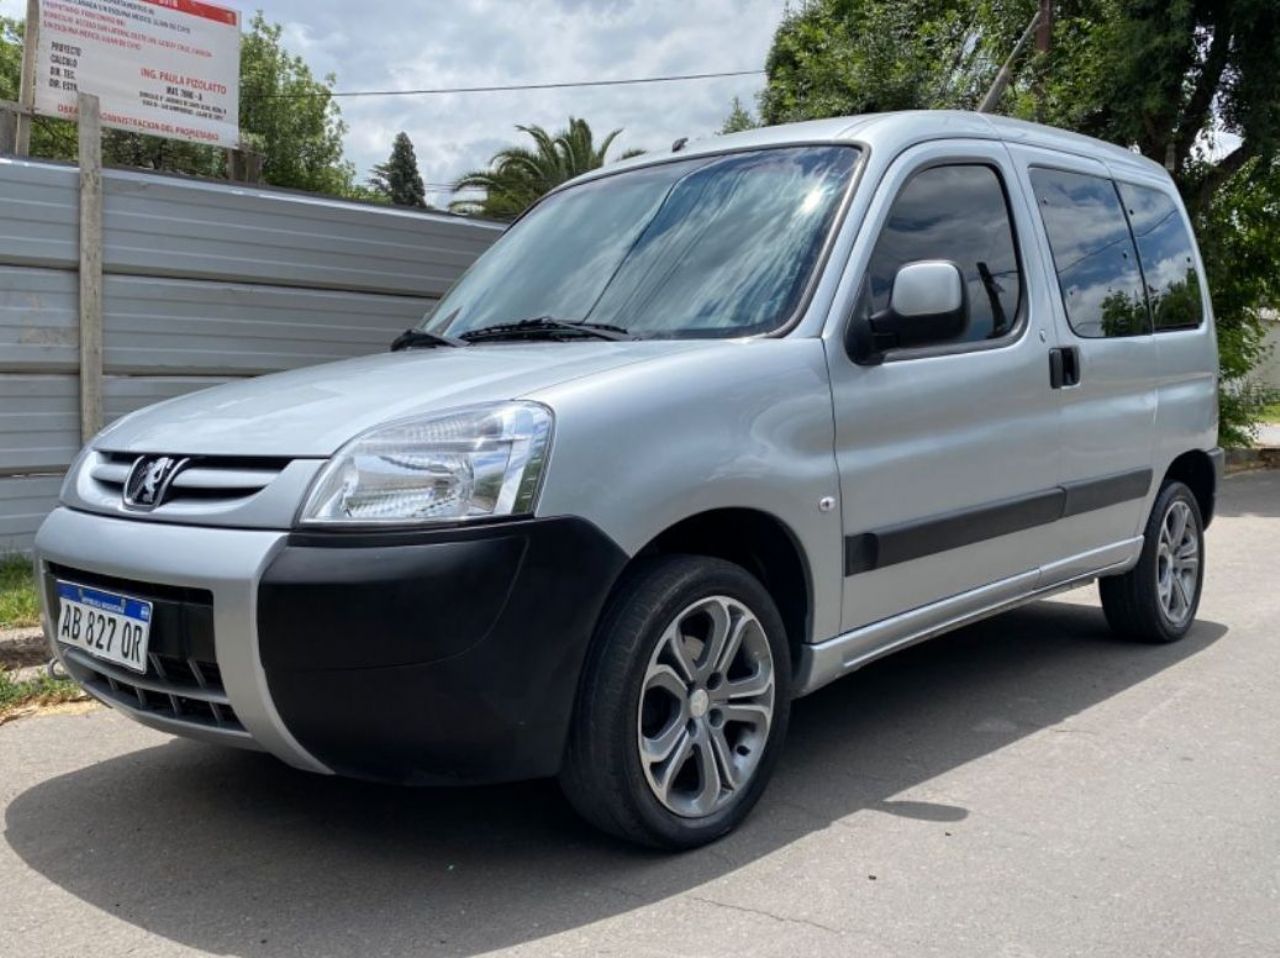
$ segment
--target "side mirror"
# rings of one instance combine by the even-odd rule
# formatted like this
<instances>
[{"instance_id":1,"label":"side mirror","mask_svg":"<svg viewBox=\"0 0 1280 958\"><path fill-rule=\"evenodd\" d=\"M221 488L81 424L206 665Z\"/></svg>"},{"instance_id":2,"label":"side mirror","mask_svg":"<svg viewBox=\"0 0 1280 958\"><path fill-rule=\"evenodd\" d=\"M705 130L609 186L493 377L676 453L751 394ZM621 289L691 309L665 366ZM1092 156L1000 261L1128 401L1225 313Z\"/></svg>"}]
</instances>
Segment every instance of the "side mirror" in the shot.
<instances>
[{"instance_id":1,"label":"side mirror","mask_svg":"<svg viewBox=\"0 0 1280 958\"><path fill-rule=\"evenodd\" d=\"M895 275L888 308L867 318L855 318L850 324L848 345L851 357L860 364L873 365L882 361L887 350L936 344L957 338L965 332L968 322L965 282L960 268L953 262L945 260L922 260L903 265Z\"/></svg>"}]
</instances>

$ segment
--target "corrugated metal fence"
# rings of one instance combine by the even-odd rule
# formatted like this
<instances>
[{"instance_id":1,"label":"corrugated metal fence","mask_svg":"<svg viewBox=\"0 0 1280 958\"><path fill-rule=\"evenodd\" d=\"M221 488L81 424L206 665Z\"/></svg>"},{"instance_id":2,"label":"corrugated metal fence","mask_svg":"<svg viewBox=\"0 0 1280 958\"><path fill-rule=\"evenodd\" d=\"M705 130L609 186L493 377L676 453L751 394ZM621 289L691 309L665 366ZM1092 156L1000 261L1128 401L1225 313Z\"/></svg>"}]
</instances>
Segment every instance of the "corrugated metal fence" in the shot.
<instances>
[{"instance_id":1,"label":"corrugated metal fence","mask_svg":"<svg viewBox=\"0 0 1280 958\"><path fill-rule=\"evenodd\" d=\"M120 171L104 172L104 415L107 422L145 405L223 381L380 351L397 332L415 323L466 266L500 235L502 226L481 221L353 204L294 193ZM0 158L0 552L28 549L36 527L55 502L61 475L79 447L78 344L78 176L73 166Z\"/></svg>"}]
</instances>

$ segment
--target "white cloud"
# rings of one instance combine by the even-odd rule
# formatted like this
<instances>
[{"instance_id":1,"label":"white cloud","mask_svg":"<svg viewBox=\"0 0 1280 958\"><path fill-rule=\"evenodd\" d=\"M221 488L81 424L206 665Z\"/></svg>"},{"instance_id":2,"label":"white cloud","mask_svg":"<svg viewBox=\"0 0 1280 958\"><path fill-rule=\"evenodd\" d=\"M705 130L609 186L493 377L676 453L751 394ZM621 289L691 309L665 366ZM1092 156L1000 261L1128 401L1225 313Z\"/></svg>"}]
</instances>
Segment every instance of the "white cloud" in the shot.
<instances>
[{"instance_id":1,"label":"white cloud","mask_svg":"<svg viewBox=\"0 0 1280 958\"><path fill-rule=\"evenodd\" d=\"M782 0L687 0L592 2L585 0L527 0L522 3L464 0L433 11L384 0L363 3L358 22L345 14L342 7L295 0L274 0L267 9L268 16L306 25L297 32L314 69L338 73L340 89L408 89L634 77L760 68L783 8ZM761 84L760 76L626 87L344 99L343 113L351 127L347 151L363 171L385 158L393 134L402 129L413 138L425 180L432 183L448 183L467 170L484 164L495 150L517 138L516 123L561 127L571 114L586 118L598 133L624 128L617 148L663 149L680 136L707 135L721 123L735 94L750 102Z\"/></svg>"},{"instance_id":2,"label":"white cloud","mask_svg":"<svg viewBox=\"0 0 1280 958\"><path fill-rule=\"evenodd\" d=\"M319 74L336 73L340 90L408 89L605 79L761 69L786 0L457 0L411 3L400 0L262 0L258 3L229 1L248 15L259 6L269 20L285 25L284 42ZM587 119L599 135L620 127L625 130L613 149L664 149L681 136L707 136L720 126L735 95L750 105L763 82L761 75L664 84L559 90L342 99L342 113L350 127L345 148L362 175L387 156L394 133L404 129L414 142L425 181L447 184L469 169L484 165L494 151L517 140L516 123L536 123L553 129L565 125L570 114ZM0 15L23 16L25 0L0 0Z\"/></svg>"}]
</instances>

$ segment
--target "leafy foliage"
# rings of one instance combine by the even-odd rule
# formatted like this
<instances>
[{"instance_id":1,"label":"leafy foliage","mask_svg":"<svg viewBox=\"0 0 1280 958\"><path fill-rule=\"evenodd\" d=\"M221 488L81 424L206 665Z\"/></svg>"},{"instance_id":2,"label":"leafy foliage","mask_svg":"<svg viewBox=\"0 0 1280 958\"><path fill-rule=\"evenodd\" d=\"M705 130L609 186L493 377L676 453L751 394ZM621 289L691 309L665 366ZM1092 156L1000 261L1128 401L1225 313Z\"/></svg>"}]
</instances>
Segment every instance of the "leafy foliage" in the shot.
<instances>
[{"instance_id":1,"label":"leafy foliage","mask_svg":"<svg viewBox=\"0 0 1280 958\"><path fill-rule=\"evenodd\" d=\"M386 162L375 166L370 181L370 187L394 205L427 208L424 184L420 174L413 145L407 134L402 131L395 136L390 157Z\"/></svg>"},{"instance_id":2,"label":"leafy foliage","mask_svg":"<svg viewBox=\"0 0 1280 958\"><path fill-rule=\"evenodd\" d=\"M1005 54L1034 11L1034 2L987 0L979 3L945 0L811 0L783 19L765 63L769 81L759 101L763 121L770 124L824 117L909 109L976 108Z\"/></svg>"},{"instance_id":3,"label":"leafy foliage","mask_svg":"<svg viewBox=\"0 0 1280 958\"><path fill-rule=\"evenodd\" d=\"M615 128L596 146L591 128L585 120L571 117L567 128L553 135L538 125L518 125L516 129L533 139L533 148L514 146L506 148L493 155L488 169L468 172L455 183L454 191L483 190L483 199L457 199L450 205L453 211L504 219L513 218L554 187L580 174L604 166L610 146L622 131ZM638 155L641 151L627 151L622 158Z\"/></svg>"},{"instance_id":4,"label":"leafy foliage","mask_svg":"<svg viewBox=\"0 0 1280 958\"><path fill-rule=\"evenodd\" d=\"M250 31L242 39L240 110L242 139L247 147L264 155L263 177L271 185L345 196L351 191L355 173L354 165L343 160L343 137L348 129L331 94L337 78L331 74L317 80L301 57L289 54L280 43L281 26L268 23L260 12L254 16Z\"/></svg>"},{"instance_id":5,"label":"leafy foliage","mask_svg":"<svg viewBox=\"0 0 1280 958\"><path fill-rule=\"evenodd\" d=\"M761 125L744 106L736 95L732 101L730 114L726 118L719 132L724 135L754 129Z\"/></svg>"},{"instance_id":6,"label":"leafy foliage","mask_svg":"<svg viewBox=\"0 0 1280 958\"><path fill-rule=\"evenodd\" d=\"M1050 53L1023 55L999 109L1134 148L1170 170L1196 227L1215 310L1221 361L1221 430L1223 442L1247 443L1256 413L1246 381L1262 353L1261 308L1280 302L1275 264L1280 253L1280 6L1272 0L1058 0ZM769 123L897 109L975 107L1037 7L1036 0L810 0L784 17L766 61L768 83L759 100L763 121Z\"/></svg>"},{"instance_id":7,"label":"leafy foliage","mask_svg":"<svg viewBox=\"0 0 1280 958\"><path fill-rule=\"evenodd\" d=\"M263 154L263 179L267 184L335 195L359 195L354 183L355 167L343 159L343 137L347 128L331 95L335 79L332 75L317 80L301 57L291 55L281 44L282 28L257 13L241 42L240 87L240 121L242 142L247 149ZM226 176L225 153L221 148L111 129L103 134L103 157L106 164L218 177ZM77 151L74 123L51 118L40 118L33 128L31 155L73 161ZM0 17L0 98L18 99L23 24Z\"/></svg>"}]
</instances>

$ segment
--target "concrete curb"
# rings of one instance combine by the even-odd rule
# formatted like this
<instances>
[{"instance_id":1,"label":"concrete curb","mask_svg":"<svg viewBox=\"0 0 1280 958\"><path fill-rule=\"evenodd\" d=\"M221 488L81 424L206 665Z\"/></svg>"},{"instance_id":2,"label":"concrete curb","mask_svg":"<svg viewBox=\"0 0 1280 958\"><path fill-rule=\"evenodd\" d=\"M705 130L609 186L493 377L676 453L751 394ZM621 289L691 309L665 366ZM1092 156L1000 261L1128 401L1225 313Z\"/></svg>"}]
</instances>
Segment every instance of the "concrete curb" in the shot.
<instances>
[{"instance_id":1,"label":"concrete curb","mask_svg":"<svg viewBox=\"0 0 1280 958\"><path fill-rule=\"evenodd\" d=\"M0 630L0 668L9 669L40 665L46 662L50 656L49 649L41 629L37 627Z\"/></svg>"},{"instance_id":2,"label":"concrete curb","mask_svg":"<svg viewBox=\"0 0 1280 958\"><path fill-rule=\"evenodd\" d=\"M1228 474L1255 469L1269 469L1280 468L1280 447L1266 446L1243 449L1226 449L1226 469Z\"/></svg>"}]
</instances>

